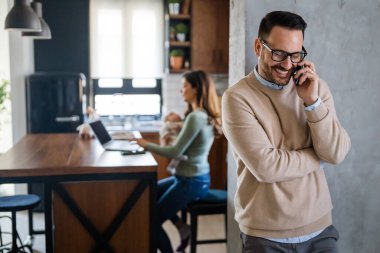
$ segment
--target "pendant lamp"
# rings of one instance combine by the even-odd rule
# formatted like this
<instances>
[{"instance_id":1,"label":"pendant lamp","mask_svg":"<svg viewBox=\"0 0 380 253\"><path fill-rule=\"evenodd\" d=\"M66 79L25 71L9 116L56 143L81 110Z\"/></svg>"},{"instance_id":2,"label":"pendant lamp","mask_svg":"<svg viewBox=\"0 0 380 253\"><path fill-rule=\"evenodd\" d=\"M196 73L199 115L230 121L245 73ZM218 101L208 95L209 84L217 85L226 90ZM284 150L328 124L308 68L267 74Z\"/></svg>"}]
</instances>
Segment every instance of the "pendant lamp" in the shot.
<instances>
[{"instance_id":1,"label":"pendant lamp","mask_svg":"<svg viewBox=\"0 0 380 253\"><path fill-rule=\"evenodd\" d=\"M41 31L41 26L40 21L37 15L29 5L29 0L14 0L14 5L9 12L6 17L5 22L5 29L11 30L22 31Z\"/></svg>"},{"instance_id":2,"label":"pendant lamp","mask_svg":"<svg viewBox=\"0 0 380 253\"><path fill-rule=\"evenodd\" d=\"M32 1L31 6L34 11L38 16L41 24L41 31L33 32L22 32L22 36L25 36L29 38L38 39L51 39L51 33L50 29L48 25L42 17L42 3L38 2L33 2Z\"/></svg>"}]
</instances>

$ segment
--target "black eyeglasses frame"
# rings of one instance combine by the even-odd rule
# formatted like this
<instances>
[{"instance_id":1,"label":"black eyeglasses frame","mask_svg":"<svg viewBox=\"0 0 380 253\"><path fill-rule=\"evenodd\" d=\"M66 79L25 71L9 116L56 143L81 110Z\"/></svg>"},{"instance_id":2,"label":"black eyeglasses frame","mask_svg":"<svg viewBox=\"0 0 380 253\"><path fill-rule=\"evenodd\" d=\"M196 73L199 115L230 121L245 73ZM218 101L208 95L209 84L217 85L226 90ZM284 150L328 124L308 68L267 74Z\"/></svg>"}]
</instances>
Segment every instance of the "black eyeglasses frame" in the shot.
<instances>
[{"instance_id":1,"label":"black eyeglasses frame","mask_svg":"<svg viewBox=\"0 0 380 253\"><path fill-rule=\"evenodd\" d=\"M265 40L260 38L261 39L259 39L263 46L271 52L271 56L272 60L277 62L281 62L287 59L288 56L290 56L290 59L292 63L298 63L300 62L306 57L307 53L307 52L303 45L302 47L302 51L300 52L295 52L291 53L281 50L274 49L270 48L268 44ZM287 56L285 57L281 60L275 60L273 57L274 53L275 53L278 52L282 53ZM296 62L293 61L292 56L292 55L296 55L294 54L300 54L301 56L301 60Z\"/></svg>"}]
</instances>

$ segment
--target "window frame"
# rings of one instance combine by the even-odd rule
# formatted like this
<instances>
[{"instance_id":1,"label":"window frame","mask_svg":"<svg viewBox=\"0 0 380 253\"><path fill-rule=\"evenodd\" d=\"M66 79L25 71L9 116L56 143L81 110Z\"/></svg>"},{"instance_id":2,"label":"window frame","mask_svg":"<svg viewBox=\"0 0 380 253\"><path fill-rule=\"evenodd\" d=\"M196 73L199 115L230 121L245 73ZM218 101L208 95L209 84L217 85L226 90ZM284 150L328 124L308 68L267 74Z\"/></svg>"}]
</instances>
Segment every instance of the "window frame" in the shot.
<instances>
[{"instance_id":1,"label":"window frame","mask_svg":"<svg viewBox=\"0 0 380 253\"><path fill-rule=\"evenodd\" d=\"M132 85L133 79L138 79L140 78L122 78L122 87L99 87L99 79L103 78L91 78L93 91L92 94L93 107L96 108L95 101L95 95L112 95L116 94L129 95L160 95L160 106L159 111L161 112L157 115L141 115L135 114L139 118L148 118L152 117L156 120L160 119L162 115L163 104L162 87L162 78L152 78L156 80L156 87L133 87ZM111 116L111 115L102 115L105 116ZM146 78L141 78L142 80ZM117 115L112 115L113 116Z\"/></svg>"}]
</instances>

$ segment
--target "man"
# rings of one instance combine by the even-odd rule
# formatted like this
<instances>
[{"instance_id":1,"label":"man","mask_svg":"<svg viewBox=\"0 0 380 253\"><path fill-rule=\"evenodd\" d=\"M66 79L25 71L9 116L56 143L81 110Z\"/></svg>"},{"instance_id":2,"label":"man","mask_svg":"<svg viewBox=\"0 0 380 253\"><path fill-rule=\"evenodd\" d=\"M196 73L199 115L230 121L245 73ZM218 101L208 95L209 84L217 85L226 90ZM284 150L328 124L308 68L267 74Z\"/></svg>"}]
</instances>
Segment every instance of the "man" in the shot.
<instances>
[{"instance_id":1,"label":"man","mask_svg":"<svg viewBox=\"0 0 380 253\"><path fill-rule=\"evenodd\" d=\"M224 93L222 103L223 129L228 140L232 146L237 164L238 183L235 201L236 212L235 217L239 224L245 253L261 252L337 252L338 231L333 227L331 214L332 204L323 168L324 163L338 164L344 159L350 148L349 136L340 124L336 115L332 96L326 83L320 79L312 62L304 59L307 53L303 46L304 32L307 25L300 16L289 12L276 11L266 15L261 22L258 35L254 42L254 51L258 59L258 64L253 71ZM298 65L304 68L295 72Z\"/></svg>"}]
</instances>

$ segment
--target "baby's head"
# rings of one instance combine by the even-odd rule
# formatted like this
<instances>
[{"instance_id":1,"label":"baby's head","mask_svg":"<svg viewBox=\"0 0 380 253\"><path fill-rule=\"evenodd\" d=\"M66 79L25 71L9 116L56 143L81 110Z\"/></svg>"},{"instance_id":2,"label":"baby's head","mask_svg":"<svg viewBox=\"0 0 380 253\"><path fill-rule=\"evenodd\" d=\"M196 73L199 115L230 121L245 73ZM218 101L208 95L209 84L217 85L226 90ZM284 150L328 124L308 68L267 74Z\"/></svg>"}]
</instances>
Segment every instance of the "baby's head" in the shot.
<instances>
[{"instance_id":1,"label":"baby's head","mask_svg":"<svg viewBox=\"0 0 380 253\"><path fill-rule=\"evenodd\" d=\"M164 119L165 122L181 122L182 120L180 116L176 113L175 112L171 112L167 114Z\"/></svg>"}]
</instances>

